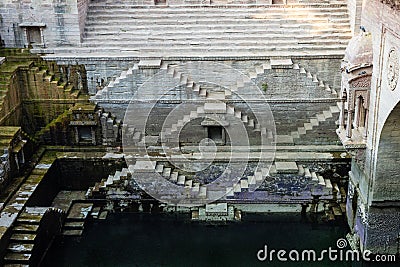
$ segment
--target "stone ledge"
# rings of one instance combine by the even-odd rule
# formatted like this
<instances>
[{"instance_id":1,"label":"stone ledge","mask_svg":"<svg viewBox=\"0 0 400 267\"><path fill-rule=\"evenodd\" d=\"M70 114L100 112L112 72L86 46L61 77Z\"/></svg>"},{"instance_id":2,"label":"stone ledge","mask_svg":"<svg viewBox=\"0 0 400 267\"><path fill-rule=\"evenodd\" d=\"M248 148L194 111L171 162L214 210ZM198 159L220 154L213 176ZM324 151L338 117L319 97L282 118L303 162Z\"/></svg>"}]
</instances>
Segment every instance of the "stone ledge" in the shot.
<instances>
[{"instance_id":1,"label":"stone ledge","mask_svg":"<svg viewBox=\"0 0 400 267\"><path fill-rule=\"evenodd\" d=\"M76 64L76 62L90 62L105 61L107 62L111 60L120 61L138 61L146 59L160 59L164 61L226 61L235 60L239 61L256 60L269 60L275 58L280 58L287 55L278 55L274 56L270 55L248 56L201 56L164 56L160 57L156 56L148 56L142 57L130 55L124 55L120 53L112 52L99 55L93 55L88 57L86 53L78 54L79 52L72 56L69 54L62 55L51 49L36 49L31 51L34 53L44 53L43 59L50 61L60 61L66 64ZM294 53L288 54L287 56L293 59L341 59L344 57L344 52L328 54L331 52L327 50L327 53L316 54L312 55L301 55ZM73 48L69 50L73 50Z\"/></svg>"},{"instance_id":2,"label":"stone ledge","mask_svg":"<svg viewBox=\"0 0 400 267\"><path fill-rule=\"evenodd\" d=\"M236 100L223 101L227 104L242 103L265 103L274 104L297 103L335 103L339 101L337 98L328 98L324 99L267 99L263 100L257 99L249 99L245 101L240 100ZM128 104L132 101L129 99L96 99L92 101L98 104ZM203 100L197 100L199 101L193 100L182 101L176 100L159 100L155 99L151 102L155 102L163 104L174 104L189 103L187 104L193 103L202 104L206 102Z\"/></svg>"},{"instance_id":3,"label":"stone ledge","mask_svg":"<svg viewBox=\"0 0 400 267\"><path fill-rule=\"evenodd\" d=\"M160 9L167 10L165 9L188 8L198 9L203 8L217 9L238 8L242 9L251 8L264 8L271 9L304 8L343 8L348 6L344 3L337 3L333 4L329 3L325 4L321 3L311 4L289 4L285 5L281 4L278 5L274 4L224 4L226 5L218 4L209 4L187 5L121 5L113 4L115 5L104 3L105 4L98 3L90 5L93 7L98 8L102 8L106 6L110 7L115 6L119 6L124 8L145 9L153 8L156 9Z\"/></svg>"}]
</instances>

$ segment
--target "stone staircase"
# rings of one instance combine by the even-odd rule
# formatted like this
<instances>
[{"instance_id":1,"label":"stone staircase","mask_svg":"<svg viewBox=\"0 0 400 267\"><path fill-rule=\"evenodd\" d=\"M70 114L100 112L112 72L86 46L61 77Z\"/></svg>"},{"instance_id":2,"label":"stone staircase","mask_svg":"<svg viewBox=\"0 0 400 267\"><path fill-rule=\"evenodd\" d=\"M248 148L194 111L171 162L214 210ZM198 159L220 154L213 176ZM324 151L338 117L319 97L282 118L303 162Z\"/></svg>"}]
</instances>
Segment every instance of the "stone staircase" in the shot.
<instances>
[{"instance_id":1,"label":"stone staircase","mask_svg":"<svg viewBox=\"0 0 400 267\"><path fill-rule=\"evenodd\" d=\"M52 73L39 61L38 57L16 50L13 54L6 57L0 64L0 124L8 116L11 110L15 108L16 102L20 96L21 92L15 92L15 87L13 91L10 86L15 86L16 82L13 80L17 77L13 74L21 69L28 72L28 80L37 88L41 89L36 91L26 92L30 98L44 98L39 91L47 92L45 98L54 99L74 99L78 98L80 91L75 89L72 85L64 81L62 81Z\"/></svg>"},{"instance_id":2,"label":"stone staircase","mask_svg":"<svg viewBox=\"0 0 400 267\"><path fill-rule=\"evenodd\" d=\"M131 52L140 55L156 54L160 56L209 55L259 55L272 54L285 52L295 54L303 53L308 54L342 54L351 35L346 3L343 1L295 4L285 6L275 5L236 5L212 6L142 6L135 4L117 2L105 0L90 3L85 28L85 37L81 47L75 50L99 52Z\"/></svg>"},{"instance_id":3,"label":"stone staircase","mask_svg":"<svg viewBox=\"0 0 400 267\"><path fill-rule=\"evenodd\" d=\"M36 266L54 235L57 234L57 223L61 218L62 211L57 209L46 207L27 207L17 218L13 227L11 235L4 259L4 266ZM55 222L51 220L57 220Z\"/></svg>"},{"instance_id":4,"label":"stone staircase","mask_svg":"<svg viewBox=\"0 0 400 267\"><path fill-rule=\"evenodd\" d=\"M314 83L325 92L330 94L331 97L337 98L338 95L335 89L321 79L319 79L317 74L314 74L307 70L298 63L293 63L292 59L288 58L286 59L272 59L263 64L257 65L253 71L248 72L248 75L254 82L261 77L266 74L266 72L275 68L279 68L292 69L297 71L310 81ZM306 122L302 126L298 127L296 131L292 131L290 135L278 135L276 140L277 144L283 145L293 145L295 140L299 139L309 131L313 130L328 119L332 118L338 115L340 111L339 108L341 103L336 103L336 105L329 106L327 109L320 112L316 114Z\"/></svg>"},{"instance_id":5,"label":"stone staircase","mask_svg":"<svg viewBox=\"0 0 400 267\"><path fill-rule=\"evenodd\" d=\"M88 216L91 212L93 208L93 203L86 203L77 202L73 203L69 210L67 215L63 226L62 233L63 235L74 236L78 236L82 235L84 229L84 225L86 220Z\"/></svg>"},{"instance_id":6,"label":"stone staircase","mask_svg":"<svg viewBox=\"0 0 400 267\"><path fill-rule=\"evenodd\" d=\"M7 248L7 252L4 258L4 262L7 264L24 264L28 267L32 256L38 229L39 225L44 213L32 214L24 212L23 211L17 220L10 239L10 243Z\"/></svg>"},{"instance_id":7,"label":"stone staircase","mask_svg":"<svg viewBox=\"0 0 400 267\"><path fill-rule=\"evenodd\" d=\"M342 191L335 182L333 184L329 178L325 178L317 172L312 170L305 164L297 163L294 161L275 161L269 170L265 169L258 170L254 174L243 177L235 184L229 185L225 185L226 194L225 199L233 199L238 197L238 194L255 190L256 182L261 182L266 177L275 178L281 175L294 175L303 177L307 180L310 187L309 195L311 200L313 195L318 196L322 200L335 200ZM116 171L114 175L110 175L106 178L97 183L87 191L86 198L100 198L122 196L126 193L123 188L127 186L131 178L135 175L135 171L140 170L143 162L138 159L137 163L124 168L120 171ZM164 178L176 185L183 187L193 194L198 194L199 197L204 198L208 197L207 185L193 180L193 173L189 174L185 174L180 170L168 164L161 161L155 161L154 170Z\"/></svg>"},{"instance_id":8,"label":"stone staircase","mask_svg":"<svg viewBox=\"0 0 400 267\"><path fill-rule=\"evenodd\" d=\"M198 107L189 114L185 114L170 127L164 128L160 135L162 138L172 138L172 134L178 132L182 129L186 122L198 117L216 112L222 114L232 115L240 119L253 130L267 135L268 138L272 138L272 132L268 132L265 128L262 129L258 123L253 119L242 113L234 107L220 102L230 99L232 94L236 92L245 93L249 83L254 82L272 68L281 67L292 69L299 72L304 78L317 85L322 89L324 94L328 94L334 98L337 98L337 91L321 79L316 75L307 70L299 64L295 63L290 59L269 60L265 63L255 67L254 71L247 72L251 80L245 81L240 79L229 88L231 90L217 91L212 91L199 82L193 80L188 73L188 69L182 69L179 64L166 62L159 60L153 60L152 66L166 71L172 78L177 80L185 88L187 92L194 92L193 96L201 98L206 103L202 106ZM127 70L121 72L120 76L108 85L103 90L99 90L92 100L96 102L101 99L123 99L129 95L130 100L132 96L130 87L133 81L134 73L132 72L140 70L140 65L151 63L143 63L140 61ZM310 131L311 131L328 120L336 117L339 113L339 105L337 104L328 107L313 116L295 131L293 131L288 135L278 135L276 139L276 144L283 145L294 145L296 140L300 139ZM134 142L139 143L143 134L134 129L130 129ZM220 103L212 103L213 101Z\"/></svg>"},{"instance_id":9,"label":"stone staircase","mask_svg":"<svg viewBox=\"0 0 400 267\"><path fill-rule=\"evenodd\" d=\"M325 110L321 111L311 118L307 119L309 120L303 124L303 126L298 127L296 131L292 131L289 135L276 135L276 145L294 145L296 140L300 139L310 131L315 130L315 128L319 126L323 123L329 119L332 119L339 115L340 109L339 111L338 104L334 106L330 106ZM335 121L337 122L337 118Z\"/></svg>"},{"instance_id":10,"label":"stone staircase","mask_svg":"<svg viewBox=\"0 0 400 267\"><path fill-rule=\"evenodd\" d=\"M101 198L105 198L108 192L109 191L113 189L120 191L120 185L125 186L127 185L129 180L132 176L133 175L129 172L128 168L124 168L120 171L116 171L114 175L110 175L106 178L101 180L100 182L96 182L94 186L89 188L86 194L86 198L94 198L96 199Z\"/></svg>"},{"instance_id":11,"label":"stone staircase","mask_svg":"<svg viewBox=\"0 0 400 267\"><path fill-rule=\"evenodd\" d=\"M234 116L255 131L260 132L270 138L273 138L272 132L268 133L266 129L261 127L258 123L233 107L225 103L231 96L232 92L244 90L250 81L239 80L231 87L232 91L227 90L221 91L214 91L201 83L192 79L190 75L190 70L182 68L177 64L158 61L156 65L167 72L172 78L176 80L189 91L195 91L195 97L199 97L205 103L190 112L190 114L184 114L170 127L164 128L160 134L161 139L173 138L175 133L179 133L186 123L195 118L214 113ZM308 178L312 178L316 185L323 186L331 193L332 184L327 180L292 161L277 161L271 168L271 170L265 169L258 170L252 175L246 177L242 177L237 184L226 186L227 197L234 197L236 192L237 193L253 189L257 182L261 182L266 176L272 176L277 174L298 173ZM207 188L206 186L192 180L191 175L188 175L158 160L154 160L153 165L149 167L168 180L177 185L182 186L195 193L199 194L203 197L207 197ZM315 118L312 118L296 131L287 136L277 136L277 144L294 145L293 139L300 137L318 125L338 112L337 106L331 107L327 110L317 114ZM126 181L129 172L134 173L135 170L140 170L142 162L139 159L137 163L126 168L103 180L90 189L89 195L96 194L100 192L107 192L109 188L120 184L121 181ZM132 128L127 128L128 131L134 144L148 145L148 143L142 141L147 137L142 133ZM275 64L285 64L301 73L305 71L305 76L310 76L307 72L289 59L284 62L277 62L272 61L272 67ZM269 62L262 65L262 70L255 68L258 74L264 73L264 70L271 68L271 63ZM118 80L129 79L125 71ZM131 69L138 69L140 64ZM324 91L326 88L326 84L324 84ZM142 164L148 166L148 164Z\"/></svg>"},{"instance_id":12,"label":"stone staircase","mask_svg":"<svg viewBox=\"0 0 400 267\"><path fill-rule=\"evenodd\" d=\"M93 101L105 99L117 99L128 100L132 98L134 93L132 90L133 84L134 73L139 70L139 64L135 64L127 70L121 72L119 76L113 81L109 82L107 86L97 92L95 96L91 98Z\"/></svg>"},{"instance_id":13,"label":"stone staircase","mask_svg":"<svg viewBox=\"0 0 400 267\"><path fill-rule=\"evenodd\" d=\"M68 98L76 99L79 97L80 91L75 89L72 85L64 81L62 81L53 74L47 69L45 69L38 67L34 67L30 70L34 73L35 77L35 81L40 87L44 88L48 88L47 92L49 92L49 98L54 99L70 99Z\"/></svg>"},{"instance_id":14,"label":"stone staircase","mask_svg":"<svg viewBox=\"0 0 400 267\"><path fill-rule=\"evenodd\" d=\"M304 67L297 63L294 63L292 59L289 58L285 59L272 59L260 65L255 66L254 70L249 72L248 75L254 82L268 71L276 68L280 68L291 69L296 70L310 81L319 86L319 88L323 89L328 93L330 93L332 97L339 97L335 89L331 87L328 83L319 78L318 79L318 74L315 74L305 69Z\"/></svg>"},{"instance_id":15,"label":"stone staircase","mask_svg":"<svg viewBox=\"0 0 400 267\"><path fill-rule=\"evenodd\" d=\"M310 131L314 129L314 127L319 127L320 123L324 122L328 119L338 115L340 111L338 107L339 106L330 106L328 110L325 110L319 113L317 113L315 117L309 119L309 122L304 123L302 127L298 127L297 131L295 131L291 132L291 137L293 137L293 139L298 139L302 137L300 136L307 134L307 131Z\"/></svg>"}]
</instances>

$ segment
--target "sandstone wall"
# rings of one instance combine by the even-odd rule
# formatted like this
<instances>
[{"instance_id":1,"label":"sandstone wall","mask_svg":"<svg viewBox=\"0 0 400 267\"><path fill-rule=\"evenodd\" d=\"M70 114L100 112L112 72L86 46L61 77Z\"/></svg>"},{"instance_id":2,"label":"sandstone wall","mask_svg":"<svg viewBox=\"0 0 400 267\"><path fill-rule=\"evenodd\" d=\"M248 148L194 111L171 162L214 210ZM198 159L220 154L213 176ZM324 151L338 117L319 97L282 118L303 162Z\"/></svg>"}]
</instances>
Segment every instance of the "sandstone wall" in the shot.
<instances>
[{"instance_id":1,"label":"sandstone wall","mask_svg":"<svg viewBox=\"0 0 400 267\"><path fill-rule=\"evenodd\" d=\"M264 94L275 118L276 127L278 135L289 135L308 122L312 118L334 106L338 100L337 95L331 92L339 92L340 86L340 66L341 58L322 58L308 59L304 58L293 58L293 62L306 69L312 77L318 77L318 82L313 81L311 77L297 69L289 68L281 68L267 69L253 80ZM134 69L131 75L120 77L122 71L132 67L137 64L137 60L123 61L115 61L88 61L84 63L88 72L88 78L89 84L96 83L96 88L88 87L91 94L102 88L100 85L102 80L104 85L118 78L118 85L107 87L108 93L101 96L96 96L96 100L106 111L110 111L119 119L123 119L127 105L136 92L140 90L140 86L158 72L160 69ZM163 100L163 104L155 108L156 114L150 124L151 136L159 133L165 118L172 108L183 101L200 99L196 93L186 91L185 87L179 86L167 94ZM308 131L307 135L297 140L297 144L337 144L337 137L335 133L337 126L337 113L336 115L321 122L319 126L315 127L316 130ZM238 60L236 61L216 61L222 64L220 68L233 68L239 73L231 73L233 79L240 73L248 75L267 60ZM247 114L251 113L247 105L241 105L241 100L232 94L231 103ZM250 90L243 89L239 93L247 99L255 99ZM164 64L179 64L179 61L165 61ZM200 127L199 135L205 136L204 127ZM331 91L326 90L325 85L329 85ZM320 81L326 84L321 87ZM203 81L208 81L206 76Z\"/></svg>"},{"instance_id":2,"label":"sandstone wall","mask_svg":"<svg viewBox=\"0 0 400 267\"><path fill-rule=\"evenodd\" d=\"M24 47L25 43L24 31L19 25L22 23L36 25L40 23L44 24L43 32L45 45L54 47L58 45L79 45L83 30L87 7L89 0L28 0L24 1L4 0L0 2L0 33L6 47Z\"/></svg>"}]
</instances>

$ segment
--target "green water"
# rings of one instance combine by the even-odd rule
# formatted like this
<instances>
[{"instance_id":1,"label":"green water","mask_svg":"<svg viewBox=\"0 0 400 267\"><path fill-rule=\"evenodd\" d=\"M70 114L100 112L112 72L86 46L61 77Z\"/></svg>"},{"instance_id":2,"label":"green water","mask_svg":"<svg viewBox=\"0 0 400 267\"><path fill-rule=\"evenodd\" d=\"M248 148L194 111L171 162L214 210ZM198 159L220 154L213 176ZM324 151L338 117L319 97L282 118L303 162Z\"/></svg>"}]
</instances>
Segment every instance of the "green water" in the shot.
<instances>
[{"instance_id":1,"label":"green water","mask_svg":"<svg viewBox=\"0 0 400 267\"><path fill-rule=\"evenodd\" d=\"M261 262L257 260L256 253L266 245L271 249L314 249L318 251L326 249L330 246L336 248L336 242L338 238L343 238L348 230L344 223L333 225L320 225L306 221L299 216L285 216L281 215L261 216L244 216L244 221L221 226L214 226L192 223L173 215L159 214L147 214L124 213L109 215L105 221L97 221L86 226L83 236L78 238L66 237L56 239L44 260L43 266L135 266L143 267L148 266L204 266L208 267L217 266L343 266L352 266L351 262L280 262L276 259L271 262Z\"/></svg>"}]
</instances>

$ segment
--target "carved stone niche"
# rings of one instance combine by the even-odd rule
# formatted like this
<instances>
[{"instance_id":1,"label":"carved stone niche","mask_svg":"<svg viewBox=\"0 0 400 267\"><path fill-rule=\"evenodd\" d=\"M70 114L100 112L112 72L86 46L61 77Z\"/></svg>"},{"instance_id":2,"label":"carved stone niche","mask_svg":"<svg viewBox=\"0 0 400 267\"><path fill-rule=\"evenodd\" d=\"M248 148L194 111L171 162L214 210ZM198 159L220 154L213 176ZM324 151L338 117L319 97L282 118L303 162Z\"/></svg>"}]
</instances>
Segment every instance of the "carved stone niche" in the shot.
<instances>
[{"instance_id":1,"label":"carved stone niche","mask_svg":"<svg viewBox=\"0 0 400 267\"><path fill-rule=\"evenodd\" d=\"M369 102L372 73L372 38L370 34L365 32L361 32L358 36L353 37L350 41L345 53L345 57L342 63L342 75L340 113L339 126L337 133L342 143L346 149L354 158L358 158L358 160L363 161L363 157L366 145L368 122Z\"/></svg>"},{"instance_id":2,"label":"carved stone niche","mask_svg":"<svg viewBox=\"0 0 400 267\"><path fill-rule=\"evenodd\" d=\"M23 22L25 23L21 23L18 25L23 31L23 35L25 48L30 46L35 47L45 48L44 29L47 25L43 23L31 22Z\"/></svg>"}]
</instances>

